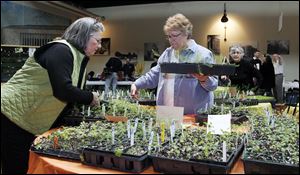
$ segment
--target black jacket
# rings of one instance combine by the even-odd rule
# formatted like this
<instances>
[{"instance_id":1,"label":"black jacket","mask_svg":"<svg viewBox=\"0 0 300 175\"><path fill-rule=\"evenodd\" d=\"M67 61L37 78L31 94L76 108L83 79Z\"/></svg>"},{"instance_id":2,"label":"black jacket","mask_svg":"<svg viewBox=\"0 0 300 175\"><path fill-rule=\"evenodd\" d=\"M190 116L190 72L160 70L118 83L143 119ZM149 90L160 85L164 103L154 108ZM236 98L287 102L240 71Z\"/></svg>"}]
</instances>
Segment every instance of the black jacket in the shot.
<instances>
[{"instance_id":1,"label":"black jacket","mask_svg":"<svg viewBox=\"0 0 300 175\"><path fill-rule=\"evenodd\" d=\"M257 87L260 87L262 83L263 79L263 78L260 72L255 68L253 66L250 62L242 58L239 63L233 63L231 60L231 63L238 65L239 65L236 69L236 71L234 75L230 75L229 77L232 85L236 85L237 86L243 90L249 90L245 87L251 88L255 87L253 80L253 77L256 77L257 81Z\"/></svg>"},{"instance_id":2,"label":"black jacket","mask_svg":"<svg viewBox=\"0 0 300 175\"><path fill-rule=\"evenodd\" d=\"M106 64L106 66L110 72L117 72L122 71L122 62L119 58L115 57L111 57Z\"/></svg>"}]
</instances>

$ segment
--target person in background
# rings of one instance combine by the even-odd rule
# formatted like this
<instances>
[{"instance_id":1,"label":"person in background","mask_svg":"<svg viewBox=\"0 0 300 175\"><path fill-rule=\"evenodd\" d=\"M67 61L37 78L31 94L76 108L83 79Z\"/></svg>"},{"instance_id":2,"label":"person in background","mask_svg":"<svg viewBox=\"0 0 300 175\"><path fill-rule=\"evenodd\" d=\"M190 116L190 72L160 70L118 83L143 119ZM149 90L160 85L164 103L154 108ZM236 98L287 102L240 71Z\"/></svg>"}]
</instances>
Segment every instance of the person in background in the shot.
<instances>
[{"instance_id":1,"label":"person in background","mask_svg":"<svg viewBox=\"0 0 300 175\"><path fill-rule=\"evenodd\" d=\"M119 58L119 56L118 52L116 52L115 57L111 57L106 64L106 68L108 72L105 76L105 98L109 97L108 96L109 91L111 86L112 86L112 90L114 96L116 92L117 83L118 79L118 74L121 70L122 72L122 62Z\"/></svg>"},{"instance_id":2,"label":"person in background","mask_svg":"<svg viewBox=\"0 0 300 175\"><path fill-rule=\"evenodd\" d=\"M275 78L275 82L274 95L277 101L277 103L283 103L283 76L284 66L282 57L278 54L276 54L276 53L272 55L272 61L274 68Z\"/></svg>"},{"instance_id":3,"label":"person in background","mask_svg":"<svg viewBox=\"0 0 300 175\"><path fill-rule=\"evenodd\" d=\"M123 64L123 68L124 76L126 81L134 81L134 77L133 76L135 69L134 65L131 63L130 64L130 59L128 58L126 58L126 61L124 65Z\"/></svg>"},{"instance_id":4,"label":"person in background","mask_svg":"<svg viewBox=\"0 0 300 175\"><path fill-rule=\"evenodd\" d=\"M262 64L261 59L263 56L263 55L260 51L256 50L258 51L255 51L254 56L250 61L250 62L253 66L254 67L259 70L260 70L261 64Z\"/></svg>"},{"instance_id":5,"label":"person in background","mask_svg":"<svg viewBox=\"0 0 300 175\"><path fill-rule=\"evenodd\" d=\"M38 48L35 52L33 57L29 57L22 68L16 72L14 76L6 83L1 88L1 169L3 174L26 174L28 167L29 151L30 147L36 136L42 134L50 129L56 121L66 108L67 104L75 103L79 103L87 105L99 105L99 98L97 93L82 90L84 84L85 70L87 64L90 56L94 54L101 45L101 34L104 30L102 23L95 19L89 17L85 17L77 20L70 25L65 31L61 40L56 40Z\"/></svg>"},{"instance_id":6,"label":"person in background","mask_svg":"<svg viewBox=\"0 0 300 175\"><path fill-rule=\"evenodd\" d=\"M88 76L87 80L91 81L92 80L93 80L95 73L94 71L90 71L88 74Z\"/></svg>"},{"instance_id":7,"label":"person in background","mask_svg":"<svg viewBox=\"0 0 300 175\"><path fill-rule=\"evenodd\" d=\"M168 18L164 26L164 31L171 46L164 51L160 57L156 66L150 69L150 71L135 81L131 86L131 94L133 98L138 98L138 89L151 89L157 87L157 105L174 106L184 107L184 114L195 114L200 109L204 109L208 103L208 107L213 106L213 90L217 89L218 81L215 76L209 76L198 74L183 74L161 73L160 70L160 63L165 62L174 62L181 63L185 62L194 63L214 63L215 61L211 51L197 44L192 38L192 31L193 25L183 14L177 14Z\"/></svg>"},{"instance_id":8,"label":"person in background","mask_svg":"<svg viewBox=\"0 0 300 175\"><path fill-rule=\"evenodd\" d=\"M228 78L230 81L231 85L234 85L238 87L238 89L243 90L249 90L252 88L258 88L261 86L263 79L261 73L255 68L253 66L247 59L243 58L244 56L244 52L243 48L239 45L235 45L230 48L230 63L233 64L238 65L234 74L235 75L225 76L221 76L222 81L226 81ZM257 86L255 86L254 79L255 77L257 81Z\"/></svg>"},{"instance_id":9,"label":"person in background","mask_svg":"<svg viewBox=\"0 0 300 175\"><path fill-rule=\"evenodd\" d=\"M263 80L262 83L261 88L263 91L262 93L268 96L273 96L272 90L274 89L275 85L275 80L274 67L272 63L272 59L271 59L270 55L266 55L259 58L260 59L262 64L261 65L260 71L262 76L263 76Z\"/></svg>"}]
</instances>

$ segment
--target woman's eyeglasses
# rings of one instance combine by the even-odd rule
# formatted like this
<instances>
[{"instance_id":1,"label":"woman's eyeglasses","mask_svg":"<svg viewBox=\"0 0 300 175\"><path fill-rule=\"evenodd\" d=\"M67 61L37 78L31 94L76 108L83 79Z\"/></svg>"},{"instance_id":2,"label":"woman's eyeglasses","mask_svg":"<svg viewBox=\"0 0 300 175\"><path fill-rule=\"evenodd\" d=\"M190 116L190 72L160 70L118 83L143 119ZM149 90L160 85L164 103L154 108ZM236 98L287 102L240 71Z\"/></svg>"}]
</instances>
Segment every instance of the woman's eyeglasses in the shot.
<instances>
[{"instance_id":1,"label":"woman's eyeglasses","mask_svg":"<svg viewBox=\"0 0 300 175\"><path fill-rule=\"evenodd\" d=\"M101 39L99 39L93 36L90 36L93 38L97 41L98 45L101 45L102 42Z\"/></svg>"},{"instance_id":2,"label":"woman's eyeglasses","mask_svg":"<svg viewBox=\"0 0 300 175\"><path fill-rule=\"evenodd\" d=\"M174 34L166 35L166 39L170 39L175 38L175 39L179 37L182 33L177 33L179 34Z\"/></svg>"}]
</instances>

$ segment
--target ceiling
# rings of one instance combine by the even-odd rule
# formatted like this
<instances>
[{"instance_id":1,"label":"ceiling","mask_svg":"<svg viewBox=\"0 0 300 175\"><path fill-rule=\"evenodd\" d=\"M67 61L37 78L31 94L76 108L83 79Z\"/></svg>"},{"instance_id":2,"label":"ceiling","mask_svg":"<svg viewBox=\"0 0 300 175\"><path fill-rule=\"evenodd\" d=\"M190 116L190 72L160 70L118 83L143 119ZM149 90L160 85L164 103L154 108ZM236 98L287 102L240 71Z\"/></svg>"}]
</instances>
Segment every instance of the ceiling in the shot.
<instances>
[{"instance_id":1,"label":"ceiling","mask_svg":"<svg viewBox=\"0 0 300 175\"><path fill-rule=\"evenodd\" d=\"M63 1L71 5L83 9L100 16L104 16L108 19L117 18L136 18L140 17L140 18L160 16L167 16L171 14L179 12L188 15L197 15L210 16L216 14L218 14L223 11L223 4L226 3L228 15L229 14L253 16L279 16L282 11L284 16L299 16L299 1L191 1L177 0L173 1L169 0L160 1L150 0L146 1L136 0L127 1L129 0L115 0L103 1L97 0L91 1L85 0L87 1Z\"/></svg>"},{"instance_id":2,"label":"ceiling","mask_svg":"<svg viewBox=\"0 0 300 175\"><path fill-rule=\"evenodd\" d=\"M182 2L186 0L164 0L160 1L154 0L142 0L144 1L138 0L109 0L105 1L95 0L88 1L90 0L87 0L83 1L63 1L69 4L79 8L86 8L84 9L90 8L105 7L120 6L129 5L148 4L160 3L169 2Z\"/></svg>"}]
</instances>

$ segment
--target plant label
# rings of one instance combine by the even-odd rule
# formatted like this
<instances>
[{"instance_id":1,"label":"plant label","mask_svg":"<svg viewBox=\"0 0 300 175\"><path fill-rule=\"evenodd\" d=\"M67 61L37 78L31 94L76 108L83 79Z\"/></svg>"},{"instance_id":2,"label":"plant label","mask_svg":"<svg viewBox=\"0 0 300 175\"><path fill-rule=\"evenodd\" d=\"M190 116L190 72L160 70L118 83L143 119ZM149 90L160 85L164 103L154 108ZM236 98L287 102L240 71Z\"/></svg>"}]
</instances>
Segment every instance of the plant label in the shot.
<instances>
[{"instance_id":1,"label":"plant label","mask_svg":"<svg viewBox=\"0 0 300 175\"><path fill-rule=\"evenodd\" d=\"M222 148L223 155L223 159L222 157L224 163L225 162L227 161L227 156L226 158L227 152L226 143L227 142L223 141L223 150Z\"/></svg>"},{"instance_id":2,"label":"plant label","mask_svg":"<svg viewBox=\"0 0 300 175\"><path fill-rule=\"evenodd\" d=\"M231 132L231 113L223 115L208 115L207 133L210 132L214 134L223 134L223 132Z\"/></svg>"}]
</instances>

